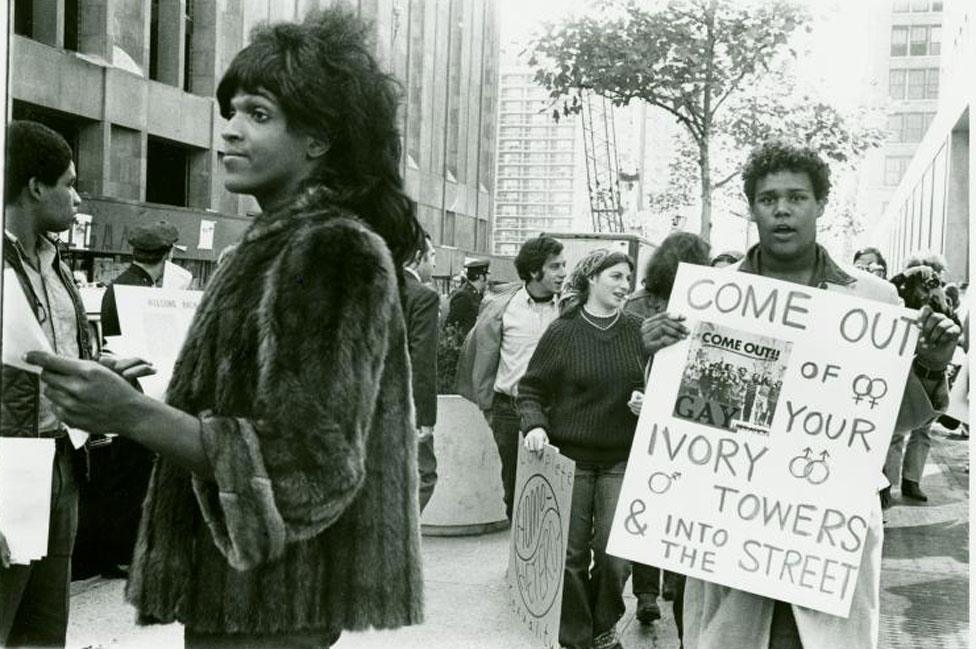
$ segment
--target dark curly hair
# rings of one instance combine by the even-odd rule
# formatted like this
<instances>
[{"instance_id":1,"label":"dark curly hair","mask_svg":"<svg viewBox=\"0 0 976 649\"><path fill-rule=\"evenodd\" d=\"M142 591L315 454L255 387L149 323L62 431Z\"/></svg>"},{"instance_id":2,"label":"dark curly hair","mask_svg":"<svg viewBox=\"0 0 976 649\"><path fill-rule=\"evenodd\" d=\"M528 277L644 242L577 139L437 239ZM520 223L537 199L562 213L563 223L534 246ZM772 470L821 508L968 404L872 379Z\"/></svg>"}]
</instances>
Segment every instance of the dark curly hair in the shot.
<instances>
[{"instance_id":1,"label":"dark curly hair","mask_svg":"<svg viewBox=\"0 0 976 649\"><path fill-rule=\"evenodd\" d=\"M4 198L6 204L15 203L31 178L36 178L45 185L53 186L72 163L72 151L64 137L45 125L31 121L21 120L11 122L7 129Z\"/></svg>"},{"instance_id":2,"label":"dark curly hair","mask_svg":"<svg viewBox=\"0 0 976 649\"><path fill-rule=\"evenodd\" d=\"M769 141L755 148L750 154L742 174L744 192L750 205L754 202L756 185L760 179L768 175L783 171L807 174L812 184L814 195L817 201L827 200L831 187L829 167L812 148L797 146L778 141Z\"/></svg>"},{"instance_id":3,"label":"dark curly hair","mask_svg":"<svg viewBox=\"0 0 976 649\"><path fill-rule=\"evenodd\" d=\"M649 293L666 300L670 297L679 263L684 262L699 265L709 265L710 257L710 245L697 235L687 232L675 232L666 237L654 252L646 264L643 281L644 288Z\"/></svg>"},{"instance_id":4,"label":"dark curly hair","mask_svg":"<svg viewBox=\"0 0 976 649\"><path fill-rule=\"evenodd\" d=\"M549 257L560 254L563 249L563 244L556 239L543 235L524 242L516 256L514 263L519 277L525 282L531 282L537 274L541 273Z\"/></svg>"},{"instance_id":5,"label":"dark curly hair","mask_svg":"<svg viewBox=\"0 0 976 649\"><path fill-rule=\"evenodd\" d=\"M396 115L401 89L396 79L380 70L369 45L369 25L344 8L334 7L310 12L302 23L281 23L257 26L251 33L251 43L237 54L218 85L217 96L222 116L229 118L233 96L240 91L256 94L260 89L271 93L282 108L290 130L315 136L329 144L328 151L320 160L305 186L323 185L332 191L334 200L355 213L386 241L398 267L411 259L415 251L423 245L423 233L415 217L413 205L405 193L399 167L401 150Z\"/></svg>"}]
</instances>

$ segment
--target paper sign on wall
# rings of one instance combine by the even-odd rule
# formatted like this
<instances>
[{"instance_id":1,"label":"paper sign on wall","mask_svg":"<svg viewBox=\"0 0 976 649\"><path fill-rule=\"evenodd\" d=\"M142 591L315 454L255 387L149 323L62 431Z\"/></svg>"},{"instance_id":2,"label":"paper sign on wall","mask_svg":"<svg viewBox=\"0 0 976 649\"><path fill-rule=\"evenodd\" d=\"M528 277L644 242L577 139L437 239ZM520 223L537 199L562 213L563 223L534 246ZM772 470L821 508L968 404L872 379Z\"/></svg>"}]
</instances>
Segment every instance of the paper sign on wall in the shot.
<instances>
[{"instance_id":1,"label":"paper sign on wall","mask_svg":"<svg viewBox=\"0 0 976 649\"><path fill-rule=\"evenodd\" d=\"M681 264L667 311L686 315L689 337L656 354L607 549L611 554L841 616L848 615L880 477L918 337L912 310L744 273Z\"/></svg>"},{"instance_id":2,"label":"paper sign on wall","mask_svg":"<svg viewBox=\"0 0 976 649\"><path fill-rule=\"evenodd\" d=\"M546 445L540 456L525 449L523 440L520 435L511 536L509 563L506 578L512 608L523 625L547 648L558 648L558 636L561 609L563 580L575 468L575 462L561 455L553 446Z\"/></svg>"}]
</instances>

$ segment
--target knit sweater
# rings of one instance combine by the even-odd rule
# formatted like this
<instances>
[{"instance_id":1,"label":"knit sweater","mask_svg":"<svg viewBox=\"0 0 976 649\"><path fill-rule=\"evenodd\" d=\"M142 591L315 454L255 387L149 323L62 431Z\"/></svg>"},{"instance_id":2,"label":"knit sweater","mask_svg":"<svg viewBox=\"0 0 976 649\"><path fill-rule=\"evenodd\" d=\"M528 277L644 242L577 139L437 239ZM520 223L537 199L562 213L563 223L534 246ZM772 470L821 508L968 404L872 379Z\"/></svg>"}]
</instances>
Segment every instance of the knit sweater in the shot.
<instances>
[{"instance_id":1,"label":"knit sweater","mask_svg":"<svg viewBox=\"0 0 976 649\"><path fill-rule=\"evenodd\" d=\"M559 448L562 454L576 461L614 463L627 460L638 420L627 406L632 390L643 389L643 369L648 357L642 347L640 333L641 317L625 313L605 332L585 321L579 311L574 315L556 320L544 333L518 386L518 405L523 433L538 427L545 429L551 444Z\"/></svg>"}]
</instances>

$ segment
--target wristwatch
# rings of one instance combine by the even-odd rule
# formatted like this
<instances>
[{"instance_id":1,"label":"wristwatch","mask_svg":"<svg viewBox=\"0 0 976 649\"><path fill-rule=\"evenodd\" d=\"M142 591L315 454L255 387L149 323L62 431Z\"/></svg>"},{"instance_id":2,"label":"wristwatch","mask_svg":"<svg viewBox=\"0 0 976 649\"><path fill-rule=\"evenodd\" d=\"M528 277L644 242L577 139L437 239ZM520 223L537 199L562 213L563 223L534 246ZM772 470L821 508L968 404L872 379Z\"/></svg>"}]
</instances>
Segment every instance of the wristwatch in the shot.
<instances>
[{"instance_id":1,"label":"wristwatch","mask_svg":"<svg viewBox=\"0 0 976 649\"><path fill-rule=\"evenodd\" d=\"M935 370L925 367L916 356L913 362L913 369L915 373L920 379L932 381L940 380L944 380L946 376L946 371L944 367L938 370Z\"/></svg>"}]
</instances>

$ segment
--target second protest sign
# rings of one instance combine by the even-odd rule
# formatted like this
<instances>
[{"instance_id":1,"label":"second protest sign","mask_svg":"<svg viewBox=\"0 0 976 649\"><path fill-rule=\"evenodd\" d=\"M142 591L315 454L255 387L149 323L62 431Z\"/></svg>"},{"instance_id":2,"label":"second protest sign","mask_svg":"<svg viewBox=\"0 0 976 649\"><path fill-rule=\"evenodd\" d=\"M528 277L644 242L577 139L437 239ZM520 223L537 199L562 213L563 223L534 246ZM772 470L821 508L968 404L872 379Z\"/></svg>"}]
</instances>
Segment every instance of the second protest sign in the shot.
<instances>
[{"instance_id":1,"label":"second protest sign","mask_svg":"<svg viewBox=\"0 0 976 649\"><path fill-rule=\"evenodd\" d=\"M751 275L682 264L676 277L668 312L686 315L689 337L656 354L614 521L607 552L709 581L846 617L850 607L889 441L896 419L918 336L913 313L904 308Z\"/></svg>"}]
</instances>

